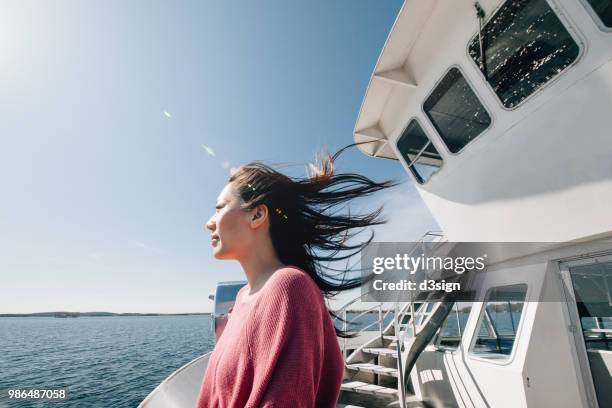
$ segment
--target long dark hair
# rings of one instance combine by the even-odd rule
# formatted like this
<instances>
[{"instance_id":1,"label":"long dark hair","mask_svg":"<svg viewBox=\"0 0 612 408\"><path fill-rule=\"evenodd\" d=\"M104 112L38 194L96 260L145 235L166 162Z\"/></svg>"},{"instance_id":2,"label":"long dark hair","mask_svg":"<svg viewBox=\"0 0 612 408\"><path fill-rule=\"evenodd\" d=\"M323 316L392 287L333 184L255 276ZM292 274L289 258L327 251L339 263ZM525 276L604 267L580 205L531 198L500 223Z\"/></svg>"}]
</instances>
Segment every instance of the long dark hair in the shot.
<instances>
[{"instance_id":1,"label":"long dark hair","mask_svg":"<svg viewBox=\"0 0 612 408\"><path fill-rule=\"evenodd\" d=\"M233 184L243 202L242 208L250 210L261 204L267 205L270 219L270 233L272 244L282 264L296 266L308 273L325 297L331 297L342 291L362 286L362 277L347 277L348 271L340 272L326 263L348 259L357 254L374 239L373 230L368 239L360 243L349 245L348 241L368 227L384 223L381 217L382 207L366 214L342 213L347 202L355 198L367 196L398 184L393 181L376 182L364 176L353 173L334 174L334 162L341 153L356 144L350 144L332 155L320 155L315 163L310 165L310 176L305 178L291 178L261 162L251 162L238 168L230 177L229 182ZM349 333L336 328L337 336L350 337ZM339 318L329 311L333 318Z\"/></svg>"}]
</instances>

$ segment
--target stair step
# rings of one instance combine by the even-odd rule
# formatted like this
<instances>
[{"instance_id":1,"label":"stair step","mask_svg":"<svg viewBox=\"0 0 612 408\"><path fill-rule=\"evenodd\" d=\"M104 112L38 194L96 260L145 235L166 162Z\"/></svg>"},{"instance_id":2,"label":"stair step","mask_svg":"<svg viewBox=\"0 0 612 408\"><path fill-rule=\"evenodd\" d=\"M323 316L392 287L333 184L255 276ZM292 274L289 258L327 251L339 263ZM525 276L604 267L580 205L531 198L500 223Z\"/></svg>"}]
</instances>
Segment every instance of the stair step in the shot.
<instances>
[{"instance_id":1,"label":"stair step","mask_svg":"<svg viewBox=\"0 0 612 408\"><path fill-rule=\"evenodd\" d=\"M397 341L397 337L394 335L384 335L383 338L387 340L396 341Z\"/></svg>"},{"instance_id":2,"label":"stair step","mask_svg":"<svg viewBox=\"0 0 612 408\"><path fill-rule=\"evenodd\" d=\"M362 351L366 353L372 354L383 355L392 357L397 358L397 351L396 349L386 348L363 348Z\"/></svg>"},{"instance_id":3,"label":"stair step","mask_svg":"<svg viewBox=\"0 0 612 408\"><path fill-rule=\"evenodd\" d=\"M378 365L369 363L355 363L357 364L351 364L347 365L348 369L352 370L390 376L394 377L398 377L398 373L396 368L392 368Z\"/></svg>"},{"instance_id":4,"label":"stair step","mask_svg":"<svg viewBox=\"0 0 612 408\"><path fill-rule=\"evenodd\" d=\"M380 396L387 396L398 397L398 390L396 389L384 387L359 381L350 381L341 384L341 390L346 391L351 391L360 393L373 395Z\"/></svg>"}]
</instances>

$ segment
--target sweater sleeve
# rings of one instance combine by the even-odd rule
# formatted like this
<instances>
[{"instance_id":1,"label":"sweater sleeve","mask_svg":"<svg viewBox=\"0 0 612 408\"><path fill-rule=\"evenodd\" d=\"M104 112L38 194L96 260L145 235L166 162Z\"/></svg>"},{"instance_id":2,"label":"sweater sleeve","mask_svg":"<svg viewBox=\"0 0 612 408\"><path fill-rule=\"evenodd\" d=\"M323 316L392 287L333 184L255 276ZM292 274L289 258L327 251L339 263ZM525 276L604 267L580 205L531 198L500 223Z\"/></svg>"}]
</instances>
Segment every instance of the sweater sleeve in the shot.
<instances>
[{"instance_id":1,"label":"sweater sleeve","mask_svg":"<svg viewBox=\"0 0 612 408\"><path fill-rule=\"evenodd\" d=\"M288 407L305 408L315 407L322 366L324 326L322 322L322 297L318 288L307 274L299 270L287 268L276 272L271 287L258 302L255 316L247 330L247 339L249 347L249 355L254 369L253 384L247 407L282 408Z\"/></svg>"}]
</instances>

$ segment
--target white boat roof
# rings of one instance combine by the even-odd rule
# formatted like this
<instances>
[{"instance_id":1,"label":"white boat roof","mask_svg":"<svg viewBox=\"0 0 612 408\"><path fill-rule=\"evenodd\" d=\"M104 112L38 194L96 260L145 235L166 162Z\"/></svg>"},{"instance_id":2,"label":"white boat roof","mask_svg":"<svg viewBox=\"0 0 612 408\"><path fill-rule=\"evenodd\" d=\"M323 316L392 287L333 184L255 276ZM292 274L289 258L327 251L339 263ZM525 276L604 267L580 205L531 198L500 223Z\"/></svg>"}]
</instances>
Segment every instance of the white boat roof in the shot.
<instances>
[{"instance_id":1,"label":"white boat roof","mask_svg":"<svg viewBox=\"0 0 612 408\"><path fill-rule=\"evenodd\" d=\"M404 2L386 41L373 72L361 106L354 130L354 139L356 143L367 142L358 146L364 153L370 156L397 160L395 153L388 143L388 137L392 130L385 128L383 115L390 110L388 104L392 92L408 92L417 86L408 63L408 57L412 48L423 29L437 2L428 0L414 0Z\"/></svg>"}]
</instances>

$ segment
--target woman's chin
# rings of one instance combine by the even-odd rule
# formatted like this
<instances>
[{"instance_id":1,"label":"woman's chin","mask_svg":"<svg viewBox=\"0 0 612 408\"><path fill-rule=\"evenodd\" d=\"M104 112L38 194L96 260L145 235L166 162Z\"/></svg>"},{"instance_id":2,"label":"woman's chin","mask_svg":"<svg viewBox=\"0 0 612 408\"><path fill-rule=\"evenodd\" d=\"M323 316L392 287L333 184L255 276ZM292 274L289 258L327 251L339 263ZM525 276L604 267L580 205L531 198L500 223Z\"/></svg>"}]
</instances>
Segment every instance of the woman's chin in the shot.
<instances>
[{"instance_id":1,"label":"woman's chin","mask_svg":"<svg viewBox=\"0 0 612 408\"><path fill-rule=\"evenodd\" d=\"M219 247L215 247L214 249L213 247L213 255L215 259L220 260L226 260L231 258L227 256L229 255Z\"/></svg>"}]
</instances>

